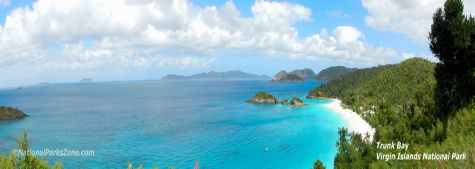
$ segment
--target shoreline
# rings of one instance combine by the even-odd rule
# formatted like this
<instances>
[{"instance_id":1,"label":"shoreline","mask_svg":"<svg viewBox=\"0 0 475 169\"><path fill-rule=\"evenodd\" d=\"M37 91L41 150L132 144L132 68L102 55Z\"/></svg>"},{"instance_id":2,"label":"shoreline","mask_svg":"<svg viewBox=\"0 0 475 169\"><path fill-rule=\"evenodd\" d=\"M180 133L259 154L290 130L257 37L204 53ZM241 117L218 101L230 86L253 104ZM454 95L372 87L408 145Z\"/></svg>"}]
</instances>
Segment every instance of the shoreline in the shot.
<instances>
[{"instance_id":1,"label":"shoreline","mask_svg":"<svg viewBox=\"0 0 475 169\"><path fill-rule=\"evenodd\" d=\"M372 141L375 133L375 129L366 121L359 115L355 112L350 109L345 109L342 105L341 100L333 98L330 103L326 104L325 106L330 109L339 114L340 116L343 120L345 124L345 127L348 128L349 133L358 133L362 135L362 136L366 136L366 134L369 134L369 141Z\"/></svg>"}]
</instances>

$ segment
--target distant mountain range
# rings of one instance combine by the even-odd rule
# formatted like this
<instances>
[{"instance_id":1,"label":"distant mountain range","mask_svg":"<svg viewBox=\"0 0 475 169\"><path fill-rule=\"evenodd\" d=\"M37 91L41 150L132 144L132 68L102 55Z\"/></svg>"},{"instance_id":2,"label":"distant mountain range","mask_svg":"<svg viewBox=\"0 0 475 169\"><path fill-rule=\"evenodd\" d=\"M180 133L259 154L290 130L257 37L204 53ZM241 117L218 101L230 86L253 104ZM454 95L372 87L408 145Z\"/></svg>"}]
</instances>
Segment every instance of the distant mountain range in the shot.
<instances>
[{"instance_id":1,"label":"distant mountain range","mask_svg":"<svg viewBox=\"0 0 475 169\"><path fill-rule=\"evenodd\" d=\"M340 78L342 76L346 74L354 71L358 69L354 68L349 68L342 66L333 66L335 67L331 67L324 69L317 74L311 69L310 68L300 69L295 70L288 72L284 71L284 70L279 72L273 77L273 81L292 81L317 80L324 80L329 81Z\"/></svg>"},{"instance_id":2,"label":"distant mountain range","mask_svg":"<svg viewBox=\"0 0 475 169\"><path fill-rule=\"evenodd\" d=\"M218 72L212 71L206 73L202 73L196 74L189 76L180 75L172 74L167 75L161 78L161 80L267 80L272 79L268 76L264 75L260 75L242 72L242 71L233 70L233 71Z\"/></svg>"},{"instance_id":3,"label":"distant mountain range","mask_svg":"<svg viewBox=\"0 0 475 169\"><path fill-rule=\"evenodd\" d=\"M313 70L309 68L299 69L293 70L289 72L283 70L279 72L272 78L268 76L264 75L260 75L248 73L236 70L220 72L213 71L202 73L194 74L189 76L173 74L169 74L161 78L161 80L268 80L272 79L274 81L292 81L317 80L324 80L329 81L337 79L346 74L358 70L355 68L349 68L342 66L335 66L324 69L317 74Z\"/></svg>"}]
</instances>

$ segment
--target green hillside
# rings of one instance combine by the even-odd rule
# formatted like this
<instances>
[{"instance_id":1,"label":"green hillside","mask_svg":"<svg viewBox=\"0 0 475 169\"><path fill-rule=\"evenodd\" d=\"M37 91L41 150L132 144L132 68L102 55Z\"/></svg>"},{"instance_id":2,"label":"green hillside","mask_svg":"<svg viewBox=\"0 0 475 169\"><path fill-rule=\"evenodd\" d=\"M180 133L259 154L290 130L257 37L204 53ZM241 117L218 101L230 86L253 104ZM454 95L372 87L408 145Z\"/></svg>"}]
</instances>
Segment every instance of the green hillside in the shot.
<instances>
[{"instance_id":1,"label":"green hillside","mask_svg":"<svg viewBox=\"0 0 475 169\"><path fill-rule=\"evenodd\" d=\"M334 66L322 70L316 75L316 79L319 80L331 81L339 78L344 75L354 71L358 69L354 68L349 68L342 66Z\"/></svg>"},{"instance_id":2,"label":"green hillside","mask_svg":"<svg viewBox=\"0 0 475 169\"><path fill-rule=\"evenodd\" d=\"M418 58L414 58L395 65L388 65L358 70L349 74L344 75L341 80L331 81L317 89L311 91L310 95L318 91L322 91L325 95L338 97L345 103L351 103L352 108L359 111L362 106L364 110L370 109L371 105L375 105L378 103L394 103L402 105L407 102L422 98L415 97L414 92L425 92L429 90L433 90L435 86L434 70L435 64L423 59ZM432 97L433 93L417 93L421 95L424 94L428 98Z\"/></svg>"},{"instance_id":3,"label":"green hillside","mask_svg":"<svg viewBox=\"0 0 475 169\"><path fill-rule=\"evenodd\" d=\"M437 83L434 75L436 64L420 58L412 58L395 65L387 65L358 70L343 76L339 80L331 81L310 91L309 95L321 95L339 98L347 106L363 116L376 130L374 142L364 141L364 136L349 133L345 130L340 130L340 139L338 143L339 150L335 162L335 168L411 168L415 166L422 168L465 168L470 165L475 165L475 160L473 154L475 154L475 111L475 103L461 109L448 121L447 138L443 138L443 124L436 116L435 91ZM404 153L429 152L467 152L469 160L455 161L444 161L438 162L421 160L395 161L376 160L376 153L381 152L388 153L396 153L401 151L382 151L376 148L376 142L390 142L399 141L410 144L409 149Z\"/></svg>"},{"instance_id":4,"label":"green hillside","mask_svg":"<svg viewBox=\"0 0 475 169\"><path fill-rule=\"evenodd\" d=\"M414 58L405 61L399 64L382 66L371 68L358 70L344 76L338 80L332 81L322 86L311 91L308 95L313 95L320 92L324 95L341 99L343 103L364 117L378 131L376 137L379 139L397 139L403 141L423 142L428 134L430 128L432 128L434 123L433 115L434 111L434 90L436 83L434 75L434 70L435 64L423 59L418 58ZM416 134L420 137L408 137ZM381 113L372 113L373 112L383 112Z\"/></svg>"}]
</instances>

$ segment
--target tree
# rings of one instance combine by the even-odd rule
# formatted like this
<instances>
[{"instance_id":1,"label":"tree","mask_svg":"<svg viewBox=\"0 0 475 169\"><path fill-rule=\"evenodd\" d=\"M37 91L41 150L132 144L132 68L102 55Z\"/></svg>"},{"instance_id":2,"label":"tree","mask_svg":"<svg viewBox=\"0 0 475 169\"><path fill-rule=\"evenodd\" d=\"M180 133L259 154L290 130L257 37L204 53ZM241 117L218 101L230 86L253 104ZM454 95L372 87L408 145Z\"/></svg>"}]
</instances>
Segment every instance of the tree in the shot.
<instances>
[{"instance_id":1,"label":"tree","mask_svg":"<svg viewBox=\"0 0 475 169\"><path fill-rule=\"evenodd\" d=\"M316 161L315 161L313 169L325 169L325 166L324 166L322 161L318 160Z\"/></svg>"},{"instance_id":2,"label":"tree","mask_svg":"<svg viewBox=\"0 0 475 169\"><path fill-rule=\"evenodd\" d=\"M464 7L462 0L447 0L444 5L443 9L439 8L433 16L433 23L431 26L431 31L429 36L431 52L440 60L436 67L435 76L437 80L437 84L435 94L435 99L437 107L437 117L443 121L444 125L444 130L447 126L447 119L452 116L454 111L468 103L472 99L475 94L475 21L473 17L466 17L463 12Z\"/></svg>"},{"instance_id":3,"label":"tree","mask_svg":"<svg viewBox=\"0 0 475 169\"><path fill-rule=\"evenodd\" d=\"M337 143L338 149L337 155L336 156L334 160L335 168L342 169L351 168L350 149L350 143L348 139L350 136L347 129L345 128L340 128L338 132L339 134L339 139Z\"/></svg>"}]
</instances>

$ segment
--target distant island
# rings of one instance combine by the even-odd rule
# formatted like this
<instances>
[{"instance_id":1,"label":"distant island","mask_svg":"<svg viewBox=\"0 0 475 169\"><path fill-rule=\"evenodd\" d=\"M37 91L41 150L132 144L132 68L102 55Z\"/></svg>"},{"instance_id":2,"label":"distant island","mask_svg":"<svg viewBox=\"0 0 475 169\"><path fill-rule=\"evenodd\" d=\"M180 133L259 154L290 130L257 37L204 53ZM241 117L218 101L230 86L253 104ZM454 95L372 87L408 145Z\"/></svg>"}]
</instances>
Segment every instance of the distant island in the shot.
<instances>
[{"instance_id":1,"label":"distant island","mask_svg":"<svg viewBox=\"0 0 475 169\"><path fill-rule=\"evenodd\" d=\"M264 75L260 75L242 72L243 71L232 70L234 71L229 71L221 72L211 71L206 73L202 73L196 74L189 76L180 75L172 74L167 75L161 78L161 80L267 80L272 79L268 76Z\"/></svg>"},{"instance_id":2,"label":"distant island","mask_svg":"<svg viewBox=\"0 0 475 169\"><path fill-rule=\"evenodd\" d=\"M93 82L93 79L91 78L84 78L80 80L80 83L89 83Z\"/></svg>"},{"instance_id":3,"label":"distant island","mask_svg":"<svg viewBox=\"0 0 475 169\"><path fill-rule=\"evenodd\" d=\"M324 69L317 74L310 68L298 69L288 72L284 70L277 72L272 78L266 75L261 75L243 72L238 70L227 71L221 72L213 71L202 73L195 74L187 76L183 75L173 74L169 74L162 77L161 80L265 80L295 82L299 82L309 80L323 80L328 81L332 80L337 79L344 75L352 72L359 69L353 68L349 68L342 66L335 66ZM84 79L80 81L83 83L90 82L93 80L91 79Z\"/></svg>"},{"instance_id":4,"label":"distant island","mask_svg":"<svg viewBox=\"0 0 475 169\"><path fill-rule=\"evenodd\" d=\"M322 80L329 81L341 78L344 75L355 71L359 69L355 68L349 68L342 66L333 66L322 70L316 75L315 79L318 80Z\"/></svg>"},{"instance_id":5,"label":"distant island","mask_svg":"<svg viewBox=\"0 0 475 169\"><path fill-rule=\"evenodd\" d=\"M0 106L0 121L11 120L16 120L21 119L27 116L25 113L18 109L10 107Z\"/></svg>"},{"instance_id":6,"label":"distant island","mask_svg":"<svg viewBox=\"0 0 475 169\"><path fill-rule=\"evenodd\" d=\"M264 92L257 92L256 95L247 101L248 103L259 104L280 104L294 106L303 106L304 104L304 102L300 99L296 97L293 97L290 101L287 99L280 101L274 96L268 93Z\"/></svg>"},{"instance_id":7,"label":"distant island","mask_svg":"<svg viewBox=\"0 0 475 169\"><path fill-rule=\"evenodd\" d=\"M277 104L278 102L277 98L270 94L265 92L257 92L256 95L246 102L260 104Z\"/></svg>"},{"instance_id":8,"label":"distant island","mask_svg":"<svg viewBox=\"0 0 475 169\"><path fill-rule=\"evenodd\" d=\"M274 81L302 81L307 80L314 79L316 75L314 71L313 70L309 68L304 68L306 69L300 69L294 70L290 72L285 72L287 71L283 70L277 73L272 79Z\"/></svg>"},{"instance_id":9,"label":"distant island","mask_svg":"<svg viewBox=\"0 0 475 169\"><path fill-rule=\"evenodd\" d=\"M344 75L352 72L357 70L359 69L353 68L349 68L342 66L333 66L325 69L324 69L317 74L311 69L309 68L299 69L288 72L284 70L281 71L274 75L275 76L271 79L274 81L290 81L297 82L295 81L316 80L320 80L329 81L341 78Z\"/></svg>"}]
</instances>

